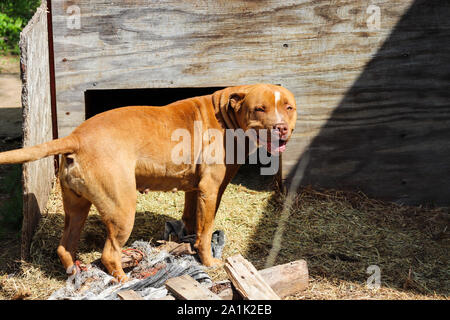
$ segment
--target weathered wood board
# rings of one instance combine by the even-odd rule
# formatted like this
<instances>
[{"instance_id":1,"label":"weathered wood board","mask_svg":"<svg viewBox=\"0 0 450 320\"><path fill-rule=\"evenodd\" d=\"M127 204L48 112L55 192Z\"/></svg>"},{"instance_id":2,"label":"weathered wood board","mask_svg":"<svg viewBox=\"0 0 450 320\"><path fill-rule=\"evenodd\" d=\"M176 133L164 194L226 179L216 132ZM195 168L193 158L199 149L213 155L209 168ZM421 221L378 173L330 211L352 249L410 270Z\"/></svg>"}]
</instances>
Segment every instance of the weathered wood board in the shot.
<instances>
[{"instance_id":1,"label":"weathered wood board","mask_svg":"<svg viewBox=\"0 0 450 320\"><path fill-rule=\"evenodd\" d=\"M289 177L306 149L311 151L311 160L302 183L362 190L372 196L409 203L426 203L449 204L449 182L446 178L450 172L448 67L450 61L449 46L450 23L448 19L450 3L446 1L400 0L351 0L225 1L199 0L177 1L126 0L112 2L101 0L53 0L52 5L59 135L66 136L85 119L84 92L91 89L206 87L265 82L281 84L291 90L297 98L299 113L297 128L283 158L283 178ZM375 17L371 5L380 7L380 28L369 29L368 19Z\"/></svg>"},{"instance_id":2,"label":"weathered wood board","mask_svg":"<svg viewBox=\"0 0 450 320\"><path fill-rule=\"evenodd\" d=\"M279 265L257 271L269 286L273 289L276 294L282 298L299 292L308 288L309 276L306 260L298 260L281 265Z\"/></svg>"},{"instance_id":3,"label":"weathered wood board","mask_svg":"<svg viewBox=\"0 0 450 320\"><path fill-rule=\"evenodd\" d=\"M258 272L254 266L249 261L245 259L239 254L234 256L227 258L224 267L231 281L242 297L246 300L280 300L280 298Z\"/></svg>"},{"instance_id":4,"label":"weathered wood board","mask_svg":"<svg viewBox=\"0 0 450 320\"><path fill-rule=\"evenodd\" d=\"M48 45L46 1L43 1L32 19L21 33L20 41L21 57L22 98L23 116L23 146L32 146L52 140L52 124L50 98L49 56ZM23 192L24 196L23 205L22 249L21 253L23 260L28 257L31 239L42 212L46 206L54 177L54 167L53 157L23 164Z\"/></svg>"},{"instance_id":5,"label":"weathered wood board","mask_svg":"<svg viewBox=\"0 0 450 320\"><path fill-rule=\"evenodd\" d=\"M117 293L117 294L121 300L145 300L139 294L132 290L124 290Z\"/></svg>"},{"instance_id":6,"label":"weathered wood board","mask_svg":"<svg viewBox=\"0 0 450 320\"><path fill-rule=\"evenodd\" d=\"M221 300L221 298L209 290L201 284L188 275L184 275L175 278L171 278L166 281L166 287L173 295L179 299L184 300Z\"/></svg>"}]
</instances>

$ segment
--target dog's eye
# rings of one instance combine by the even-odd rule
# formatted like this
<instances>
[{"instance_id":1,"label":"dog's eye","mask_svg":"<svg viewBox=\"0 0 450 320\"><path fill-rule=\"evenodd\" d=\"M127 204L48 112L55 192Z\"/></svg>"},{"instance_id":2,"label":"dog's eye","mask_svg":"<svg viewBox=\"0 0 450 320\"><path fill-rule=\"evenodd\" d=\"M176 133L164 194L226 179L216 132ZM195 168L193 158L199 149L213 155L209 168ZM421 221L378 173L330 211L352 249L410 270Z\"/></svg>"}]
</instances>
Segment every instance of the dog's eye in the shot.
<instances>
[{"instance_id":1,"label":"dog's eye","mask_svg":"<svg viewBox=\"0 0 450 320\"><path fill-rule=\"evenodd\" d=\"M265 111L265 107L263 106L259 106L255 108L255 111L258 112L264 112Z\"/></svg>"},{"instance_id":2,"label":"dog's eye","mask_svg":"<svg viewBox=\"0 0 450 320\"><path fill-rule=\"evenodd\" d=\"M293 107L290 105L288 105L287 108L287 110L293 110Z\"/></svg>"}]
</instances>

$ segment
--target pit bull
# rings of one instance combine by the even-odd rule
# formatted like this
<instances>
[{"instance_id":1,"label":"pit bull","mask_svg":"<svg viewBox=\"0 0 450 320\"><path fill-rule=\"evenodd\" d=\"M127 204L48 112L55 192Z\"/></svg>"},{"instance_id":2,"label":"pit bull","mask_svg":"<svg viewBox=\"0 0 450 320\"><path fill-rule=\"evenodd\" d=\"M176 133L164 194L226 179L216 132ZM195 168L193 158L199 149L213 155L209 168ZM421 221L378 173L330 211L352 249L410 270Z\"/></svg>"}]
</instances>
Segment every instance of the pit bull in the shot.
<instances>
[{"instance_id":1,"label":"pit bull","mask_svg":"<svg viewBox=\"0 0 450 320\"><path fill-rule=\"evenodd\" d=\"M225 88L210 95L195 97L175 102L162 107L144 106L122 107L98 114L82 123L69 136L31 147L0 153L0 164L23 163L54 155L61 155L59 175L65 214L65 226L57 252L64 267L73 274L77 272L74 266L80 234L92 204L97 208L106 227L107 235L101 259L108 272L119 281L128 280L121 266L121 250L131 234L134 222L137 195L136 190L150 190L169 191L175 189L185 191L185 204L182 218L187 233L196 235L195 248L204 266L220 265L221 261L211 256L211 240L214 219L224 190L239 168L239 163L207 163L198 161L200 152L212 141L204 141L199 150L195 150L195 139L190 142L191 149L186 161L173 161L174 149L178 143L173 137L173 132L179 128L195 136L194 122L200 123L203 130L213 129L223 133L220 143L224 156L226 156L225 130L230 129L254 130L259 133L263 129L273 132L265 138L257 134L257 146L263 146L272 154L283 152L296 124L297 113L294 95L286 88L269 84L256 84Z\"/></svg>"}]
</instances>

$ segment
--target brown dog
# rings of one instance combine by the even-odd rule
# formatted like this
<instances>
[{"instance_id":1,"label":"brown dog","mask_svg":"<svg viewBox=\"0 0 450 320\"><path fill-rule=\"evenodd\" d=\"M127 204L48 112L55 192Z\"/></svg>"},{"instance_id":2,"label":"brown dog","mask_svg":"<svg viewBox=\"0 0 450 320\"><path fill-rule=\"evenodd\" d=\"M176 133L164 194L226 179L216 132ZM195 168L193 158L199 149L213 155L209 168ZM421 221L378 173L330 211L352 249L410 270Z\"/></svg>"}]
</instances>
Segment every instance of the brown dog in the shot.
<instances>
[{"instance_id":1,"label":"brown dog","mask_svg":"<svg viewBox=\"0 0 450 320\"><path fill-rule=\"evenodd\" d=\"M195 139L188 144L190 150L182 162L173 160L179 155L176 151L178 142L173 140L173 132L179 129L195 137L194 121L202 126L201 133L213 129L223 134L219 144L224 156L226 151L225 129L238 129L249 130L271 129L277 135L264 139L258 135L256 140L272 153L283 152L295 126L297 116L295 99L292 93L283 87L267 84L257 84L226 88L211 95L196 97L172 103L164 107L127 107L111 110L92 117L79 126L69 136L36 146L0 153L0 163L21 163L35 160L52 155L62 154L59 177L62 189L65 218L64 232L57 251L62 263L67 270L73 267L80 234L92 203L96 206L106 226L107 237L102 255L102 261L109 273L122 281L127 280L121 266L121 249L129 237L133 227L136 203L136 190L155 190L168 191L174 188L185 191L185 205L182 219L189 234L196 234L195 247L204 265L212 266L222 262L211 256L211 239L215 215L226 187L239 168L239 163L202 163L199 156L212 142L206 135L201 136L202 144L196 147Z\"/></svg>"}]
</instances>

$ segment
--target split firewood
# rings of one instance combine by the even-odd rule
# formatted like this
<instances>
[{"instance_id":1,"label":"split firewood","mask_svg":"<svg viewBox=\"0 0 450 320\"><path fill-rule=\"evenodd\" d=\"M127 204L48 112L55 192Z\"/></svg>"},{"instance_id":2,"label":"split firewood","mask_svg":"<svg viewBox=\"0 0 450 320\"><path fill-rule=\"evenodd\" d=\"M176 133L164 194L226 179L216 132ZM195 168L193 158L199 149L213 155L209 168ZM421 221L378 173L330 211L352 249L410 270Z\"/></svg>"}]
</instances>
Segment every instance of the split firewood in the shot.
<instances>
[{"instance_id":1,"label":"split firewood","mask_svg":"<svg viewBox=\"0 0 450 320\"><path fill-rule=\"evenodd\" d=\"M226 259L225 265L225 269L232 283L241 296L246 300L280 300L280 298L269 285L265 281L253 265L239 254Z\"/></svg>"}]
</instances>

